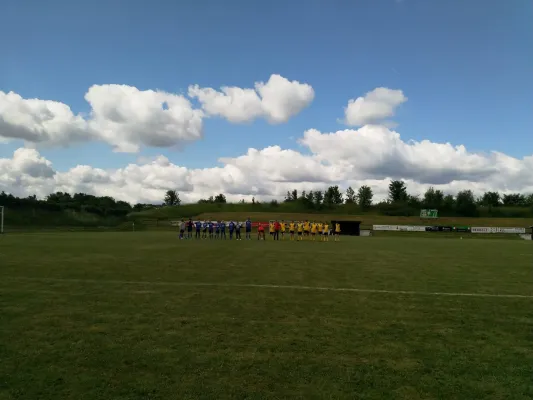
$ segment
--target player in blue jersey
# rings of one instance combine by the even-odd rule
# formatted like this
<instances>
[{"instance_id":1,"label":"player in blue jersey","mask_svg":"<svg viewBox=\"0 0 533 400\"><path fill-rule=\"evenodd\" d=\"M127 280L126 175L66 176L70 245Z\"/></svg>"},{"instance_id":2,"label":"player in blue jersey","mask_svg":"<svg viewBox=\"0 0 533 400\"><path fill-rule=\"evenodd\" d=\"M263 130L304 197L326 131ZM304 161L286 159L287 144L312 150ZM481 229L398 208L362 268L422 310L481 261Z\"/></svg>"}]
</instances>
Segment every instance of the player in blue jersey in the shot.
<instances>
[{"instance_id":1,"label":"player in blue jersey","mask_svg":"<svg viewBox=\"0 0 533 400\"><path fill-rule=\"evenodd\" d=\"M220 221L216 221L214 224L215 229L215 233L214 238L217 239L219 238L220 232Z\"/></svg>"},{"instance_id":2,"label":"player in blue jersey","mask_svg":"<svg viewBox=\"0 0 533 400\"><path fill-rule=\"evenodd\" d=\"M220 227L220 239L224 238L225 240L226 238L226 223L223 221L222 221L219 223Z\"/></svg>"},{"instance_id":3,"label":"player in blue jersey","mask_svg":"<svg viewBox=\"0 0 533 400\"><path fill-rule=\"evenodd\" d=\"M230 221L228 225L229 229L229 239L231 240L233 239L233 235L235 227L235 223L232 221Z\"/></svg>"},{"instance_id":4,"label":"player in blue jersey","mask_svg":"<svg viewBox=\"0 0 533 400\"><path fill-rule=\"evenodd\" d=\"M207 221L203 221L202 226L202 237L203 239L207 239L207 233L208 225Z\"/></svg>"},{"instance_id":5,"label":"player in blue jersey","mask_svg":"<svg viewBox=\"0 0 533 400\"><path fill-rule=\"evenodd\" d=\"M195 237L196 239L200 239L201 237L201 233L202 225L201 221L195 221Z\"/></svg>"},{"instance_id":6,"label":"player in blue jersey","mask_svg":"<svg viewBox=\"0 0 533 400\"><path fill-rule=\"evenodd\" d=\"M236 222L235 227L235 236L236 240L241 240L241 234L242 222Z\"/></svg>"},{"instance_id":7,"label":"player in blue jersey","mask_svg":"<svg viewBox=\"0 0 533 400\"><path fill-rule=\"evenodd\" d=\"M209 221L208 224L208 229L209 239L213 239L213 235L214 225L212 221Z\"/></svg>"},{"instance_id":8,"label":"player in blue jersey","mask_svg":"<svg viewBox=\"0 0 533 400\"><path fill-rule=\"evenodd\" d=\"M252 223L249 217L245 222L245 237L247 240L251 240Z\"/></svg>"}]
</instances>

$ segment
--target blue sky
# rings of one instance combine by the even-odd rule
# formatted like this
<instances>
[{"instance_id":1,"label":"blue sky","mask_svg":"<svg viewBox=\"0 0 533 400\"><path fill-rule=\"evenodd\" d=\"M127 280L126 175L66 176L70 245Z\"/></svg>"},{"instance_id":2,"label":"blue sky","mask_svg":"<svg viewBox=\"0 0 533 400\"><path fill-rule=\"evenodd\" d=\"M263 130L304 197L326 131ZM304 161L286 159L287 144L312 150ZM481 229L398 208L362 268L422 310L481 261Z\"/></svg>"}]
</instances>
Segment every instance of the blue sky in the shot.
<instances>
[{"instance_id":1,"label":"blue sky","mask_svg":"<svg viewBox=\"0 0 533 400\"><path fill-rule=\"evenodd\" d=\"M272 73L310 84L316 93L312 104L284 124L272 125L261 119L247 124L234 124L217 117L204 120L204 137L181 151L145 147L138 154L114 153L109 145L101 143L82 144L67 148L39 148L40 153L53 162L55 169L64 170L82 164L105 168L118 168L143 156L165 155L173 162L189 168L216 166L218 157L240 156L250 147L261 149L272 144L307 152L297 141L306 129L332 132L345 128L339 120L348 101L379 87L402 90L409 100L399 107L394 118L404 141L412 139L465 145L469 151L499 150L516 158L531 154L533 125L533 59L532 34L533 2L526 0L458 0L436 1L426 0L236 1L177 1L97 0L86 2L59 0L4 0L2 4L0 90L16 92L23 97L59 101L69 105L75 113L91 111L83 96L92 84L126 84L142 90L153 89L185 94L190 84L217 89L224 85L250 88L258 81L267 81ZM21 141L0 145L0 157L10 157Z\"/></svg>"}]
</instances>

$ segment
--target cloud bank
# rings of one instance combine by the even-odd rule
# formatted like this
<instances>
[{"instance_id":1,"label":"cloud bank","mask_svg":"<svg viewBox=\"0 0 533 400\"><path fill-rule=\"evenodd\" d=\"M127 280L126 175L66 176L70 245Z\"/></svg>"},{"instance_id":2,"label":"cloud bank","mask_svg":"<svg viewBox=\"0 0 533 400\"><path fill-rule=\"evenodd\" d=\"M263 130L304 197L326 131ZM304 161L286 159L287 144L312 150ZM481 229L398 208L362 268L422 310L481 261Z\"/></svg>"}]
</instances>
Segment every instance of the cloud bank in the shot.
<instances>
[{"instance_id":1,"label":"cloud bank","mask_svg":"<svg viewBox=\"0 0 533 400\"><path fill-rule=\"evenodd\" d=\"M279 75L272 75L266 83L257 82L253 88L223 87L219 90L189 86L188 96L198 101L202 108L195 108L187 97L162 91L142 90L127 85L93 85L84 96L92 110L87 117L75 114L66 104L48 100L26 99L15 93L0 92L0 140L21 139L34 147L18 148L10 158L0 159L0 190L23 196L35 194L41 198L54 191L79 192L110 196L131 202L161 202L165 191L169 189L178 190L183 201L194 202L218 193L225 193L230 201L249 200L253 197L263 200L282 199L288 190L319 190L335 184L343 188L371 185L378 200L386 197L390 179L406 180L411 194L422 194L430 185L447 193L471 188L477 193L491 191L533 193L533 155L519 159L497 152L482 154L470 152L463 146L428 141L404 141L399 133L391 128L388 119L394 116L397 108L408 100L402 91L380 87L349 101L345 111L345 124L359 127L330 132L307 129L298 140L303 148L302 152L275 146L259 149L251 148L239 157L219 159L220 166L215 168L191 169L173 163L163 155L148 159L139 158L137 162L115 169L105 170L86 165L79 165L67 171L55 171L53 164L39 153L38 145L67 146L75 143L99 140L110 144L116 151L137 152L142 147L181 147L202 137L204 117L217 116L234 123L245 123L261 117L273 124L286 122L310 104L314 98L314 90L310 85L287 79Z\"/></svg>"},{"instance_id":2,"label":"cloud bank","mask_svg":"<svg viewBox=\"0 0 533 400\"><path fill-rule=\"evenodd\" d=\"M412 194L422 193L430 185L449 193L470 188L478 193L490 191L533 193L533 156L517 159L498 152L487 154L470 153L464 146L454 146L448 143L418 142L403 142L399 133L383 126L367 125L355 130L349 129L332 132L323 132L313 129L305 131L300 139L306 153L274 146L261 149L250 148L245 154L234 158L220 158L221 167L201 169L190 169L172 163L164 156L115 169L105 170L81 165L66 171L55 171L52 163L41 156L37 150L25 148L17 149L11 158L0 159L0 189L22 196L34 194L40 197L55 191L82 192L110 196L131 202L161 202L166 189L177 189L183 201L192 202L222 192L232 201L258 199L266 200L282 198L288 190L318 190L334 184L342 187L368 185L372 187L378 199L386 198L389 179L405 179Z\"/></svg>"}]
</instances>

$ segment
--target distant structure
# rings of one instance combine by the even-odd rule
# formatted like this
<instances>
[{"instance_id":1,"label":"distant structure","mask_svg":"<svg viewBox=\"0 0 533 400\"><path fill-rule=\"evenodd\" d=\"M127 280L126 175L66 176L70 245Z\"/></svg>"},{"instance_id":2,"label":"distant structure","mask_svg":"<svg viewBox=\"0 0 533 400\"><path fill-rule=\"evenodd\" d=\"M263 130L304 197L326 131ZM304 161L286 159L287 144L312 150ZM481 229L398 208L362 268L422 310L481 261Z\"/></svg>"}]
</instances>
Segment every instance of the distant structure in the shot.
<instances>
[{"instance_id":1,"label":"distant structure","mask_svg":"<svg viewBox=\"0 0 533 400\"><path fill-rule=\"evenodd\" d=\"M330 222L334 230L335 224L340 223L341 235L343 235L360 236L361 232L360 229L361 221L344 221L334 220Z\"/></svg>"}]
</instances>

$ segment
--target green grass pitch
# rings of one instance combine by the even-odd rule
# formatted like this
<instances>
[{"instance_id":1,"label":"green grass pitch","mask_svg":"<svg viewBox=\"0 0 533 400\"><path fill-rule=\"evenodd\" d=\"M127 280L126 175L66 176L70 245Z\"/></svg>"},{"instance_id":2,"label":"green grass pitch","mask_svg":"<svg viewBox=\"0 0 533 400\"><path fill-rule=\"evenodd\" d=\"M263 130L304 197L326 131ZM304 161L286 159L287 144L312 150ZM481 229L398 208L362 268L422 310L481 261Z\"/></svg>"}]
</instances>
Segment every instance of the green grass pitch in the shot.
<instances>
[{"instance_id":1,"label":"green grass pitch","mask_svg":"<svg viewBox=\"0 0 533 400\"><path fill-rule=\"evenodd\" d=\"M533 249L530 242L503 240L464 240L411 237L344 238L338 243L271 241L178 241L175 233L163 232L18 234L0 236L0 399L325 399L531 399L533 395Z\"/></svg>"}]
</instances>

